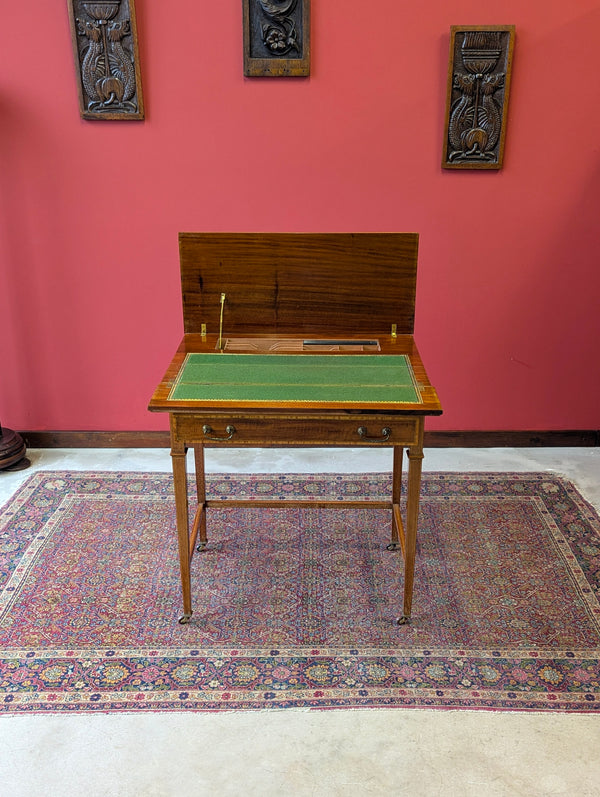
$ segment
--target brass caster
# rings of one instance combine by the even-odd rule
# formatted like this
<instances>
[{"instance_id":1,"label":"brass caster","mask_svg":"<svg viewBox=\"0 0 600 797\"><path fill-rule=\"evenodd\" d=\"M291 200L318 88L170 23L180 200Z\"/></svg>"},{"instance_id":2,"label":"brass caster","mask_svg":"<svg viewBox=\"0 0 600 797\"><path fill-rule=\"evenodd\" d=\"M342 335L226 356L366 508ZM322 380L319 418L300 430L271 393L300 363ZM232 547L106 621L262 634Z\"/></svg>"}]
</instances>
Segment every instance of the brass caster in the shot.
<instances>
[{"instance_id":1,"label":"brass caster","mask_svg":"<svg viewBox=\"0 0 600 797\"><path fill-rule=\"evenodd\" d=\"M410 624L411 620L410 616L402 615L401 617L396 620L396 624L401 625L406 625Z\"/></svg>"},{"instance_id":2,"label":"brass caster","mask_svg":"<svg viewBox=\"0 0 600 797\"><path fill-rule=\"evenodd\" d=\"M396 551L402 548L399 542L392 542L386 546L386 550L389 551Z\"/></svg>"},{"instance_id":3,"label":"brass caster","mask_svg":"<svg viewBox=\"0 0 600 797\"><path fill-rule=\"evenodd\" d=\"M192 612L188 613L186 613L181 616L178 621L179 624L187 624L191 621Z\"/></svg>"},{"instance_id":4,"label":"brass caster","mask_svg":"<svg viewBox=\"0 0 600 797\"><path fill-rule=\"evenodd\" d=\"M197 552L201 552L205 550L207 546L207 542L204 541L199 543L196 549Z\"/></svg>"}]
</instances>

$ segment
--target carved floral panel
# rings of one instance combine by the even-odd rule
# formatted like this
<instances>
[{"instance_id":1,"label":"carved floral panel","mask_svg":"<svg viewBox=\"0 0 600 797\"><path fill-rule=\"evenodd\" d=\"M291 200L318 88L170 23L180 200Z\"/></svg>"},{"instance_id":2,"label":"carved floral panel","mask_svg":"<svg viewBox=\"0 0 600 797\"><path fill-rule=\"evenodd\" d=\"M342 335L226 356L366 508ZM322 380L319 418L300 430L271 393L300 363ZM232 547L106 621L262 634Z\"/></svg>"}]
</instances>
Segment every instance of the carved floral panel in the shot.
<instances>
[{"instance_id":1,"label":"carved floral panel","mask_svg":"<svg viewBox=\"0 0 600 797\"><path fill-rule=\"evenodd\" d=\"M458 27L451 28L444 148L442 166L449 169L501 169L503 161L506 123L515 33L515 26L488 26Z\"/></svg>"},{"instance_id":2,"label":"carved floral panel","mask_svg":"<svg viewBox=\"0 0 600 797\"><path fill-rule=\"evenodd\" d=\"M136 21L134 0L68 0L69 13L76 68L81 116L86 119L118 120L123 119L144 119L144 113L137 41Z\"/></svg>"},{"instance_id":3,"label":"carved floral panel","mask_svg":"<svg viewBox=\"0 0 600 797\"><path fill-rule=\"evenodd\" d=\"M244 42L244 75L249 76L305 76L310 74L310 0L243 0Z\"/></svg>"}]
</instances>

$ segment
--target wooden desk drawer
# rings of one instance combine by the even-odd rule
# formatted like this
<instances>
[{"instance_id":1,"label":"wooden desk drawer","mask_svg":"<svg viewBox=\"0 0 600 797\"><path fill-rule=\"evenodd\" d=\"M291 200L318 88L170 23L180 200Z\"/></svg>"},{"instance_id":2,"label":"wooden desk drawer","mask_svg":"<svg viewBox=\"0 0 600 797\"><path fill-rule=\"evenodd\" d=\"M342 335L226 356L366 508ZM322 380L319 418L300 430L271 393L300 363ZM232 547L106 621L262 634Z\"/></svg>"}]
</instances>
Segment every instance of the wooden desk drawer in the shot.
<instances>
[{"instance_id":1,"label":"wooden desk drawer","mask_svg":"<svg viewBox=\"0 0 600 797\"><path fill-rule=\"evenodd\" d=\"M302 416L282 414L244 415L238 413L195 415L172 414L172 428L177 440L189 443L203 443L207 446L254 447L283 446L346 446L413 445L417 443L422 418L379 415L322 415Z\"/></svg>"}]
</instances>

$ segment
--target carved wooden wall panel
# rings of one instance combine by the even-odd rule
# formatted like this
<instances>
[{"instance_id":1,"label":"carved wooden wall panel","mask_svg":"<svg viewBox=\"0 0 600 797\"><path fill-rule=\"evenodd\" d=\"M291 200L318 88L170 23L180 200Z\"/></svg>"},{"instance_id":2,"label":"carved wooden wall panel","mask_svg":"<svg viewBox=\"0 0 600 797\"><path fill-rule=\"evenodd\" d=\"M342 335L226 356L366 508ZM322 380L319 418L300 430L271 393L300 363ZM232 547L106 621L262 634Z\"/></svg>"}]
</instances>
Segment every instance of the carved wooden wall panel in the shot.
<instances>
[{"instance_id":1,"label":"carved wooden wall panel","mask_svg":"<svg viewBox=\"0 0 600 797\"><path fill-rule=\"evenodd\" d=\"M310 0L243 0L244 50L244 75L249 76L307 76L310 72Z\"/></svg>"},{"instance_id":2,"label":"carved wooden wall panel","mask_svg":"<svg viewBox=\"0 0 600 797\"><path fill-rule=\"evenodd\" d=\"M453 26L451 30L444 147L442 166L449 169L501 169L503 161L506 122L515 33L514 26L481 26L463 27Z\"/></svg>"},{"instance_id":3,"label":"carved wooden wall panel","mask_svg":"<svg viewBox=\"0 0 600 797\"><path fill-rule=\"evenodd\" d=\"M144 119L144 113L136 29L135 0L68 0L69 15L76 68L81 116L86 119L120 120L125 119Z\"/></svg>"}]
</instances>

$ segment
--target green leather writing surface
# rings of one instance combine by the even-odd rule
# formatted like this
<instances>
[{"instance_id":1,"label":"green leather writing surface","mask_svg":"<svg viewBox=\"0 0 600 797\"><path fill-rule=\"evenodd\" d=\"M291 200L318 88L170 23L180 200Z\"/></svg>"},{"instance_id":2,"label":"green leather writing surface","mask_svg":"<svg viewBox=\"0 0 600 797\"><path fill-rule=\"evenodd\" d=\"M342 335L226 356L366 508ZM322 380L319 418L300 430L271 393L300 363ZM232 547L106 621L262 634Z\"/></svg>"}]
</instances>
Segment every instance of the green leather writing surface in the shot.
<instances>
[{"instance_id":1,"label":"green leather writing surface","mask_svg":"<svg viewBox=\"0 0 600 797\"><path fill-rule=\"evenodd\" d=\"M401 355L285 355L232 354L216 353L192 353L187 355L170 395L171 400L207 402L235 401L246 402L297 402L384 403L388 404L420 403L420 396L408 357Z\"/></svg>"}]
</instances>

